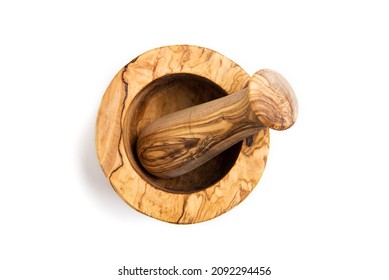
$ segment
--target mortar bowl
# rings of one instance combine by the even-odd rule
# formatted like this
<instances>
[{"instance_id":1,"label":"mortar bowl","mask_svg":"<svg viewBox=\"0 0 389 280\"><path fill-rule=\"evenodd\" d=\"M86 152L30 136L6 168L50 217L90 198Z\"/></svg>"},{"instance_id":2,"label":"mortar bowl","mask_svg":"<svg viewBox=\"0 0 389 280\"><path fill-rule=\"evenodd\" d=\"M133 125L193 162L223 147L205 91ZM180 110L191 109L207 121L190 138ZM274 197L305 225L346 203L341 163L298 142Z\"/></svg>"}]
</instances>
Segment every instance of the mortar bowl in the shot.
<instances>
[{"instance_id":1,"label":"mortar bowl","mask_svg":"<svg viewBox=\"0 0 389 280\"><path fill-rule=\"evenodd\" d=\"M214 218L230 210L246 198L256 186L265 168L269 146L269 130L265 129L226 150L208 162L188 173L174 178L158 178L148 173L142 166L137 158L136 145L138 137L143 128L157 119L167 114L219 98L237 91L245 87L250 77L242 68L229 59L215 51L202 47L186 45L176 45L157 48L142 54L134 59L117 73L108 87L101 102L98 114L96 129L96 145L98 158L104 173L119 196L134 209L154 218L171 223L186 224L201 222Z\"/></svg>"}]
</instances>

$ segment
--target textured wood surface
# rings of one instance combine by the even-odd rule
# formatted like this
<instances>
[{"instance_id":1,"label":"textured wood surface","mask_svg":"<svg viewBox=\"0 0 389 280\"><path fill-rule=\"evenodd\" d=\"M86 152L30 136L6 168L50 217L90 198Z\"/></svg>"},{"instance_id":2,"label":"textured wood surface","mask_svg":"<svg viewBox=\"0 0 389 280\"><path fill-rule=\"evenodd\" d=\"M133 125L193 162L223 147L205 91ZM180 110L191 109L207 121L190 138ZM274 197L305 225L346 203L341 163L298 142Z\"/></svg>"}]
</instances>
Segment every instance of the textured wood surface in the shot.
<instances>
[{"instance_id":1,"label":"textured wood surface","mask_svg":"<svg viewBox=\"0 0 389 280\"><path fill-rule=\"evenodd\" d=\"M170 113L215 99L222 96L226 95L225 91L213 83L206 79L194 75L178 73L165 76L157 79L148 85L138 93L139 98L135 98L132 103L127 112L124 124L125 129L124 138L124 143L131 143L125 146L129 155L133 155L133 150L136 151L138 135L149 124L163 116ZM135 153L132 162L134 167L139 174L143 174L148 181L153 185L161 189L174 192L186 193L204 189L221 178L228 173L239 153L241 145L237 144L204 165L189 173L169 180L162 178L152 176L143 170L143 166L138 163L137 158Z\"/></svg>"},{"instance_id":2,"label":"textured wood surface","mask_svg":"<svg viewBox=\"0 0 389 280\"><path fill-rule=\"evenodd\" d=\"M136 143L140 132L148 125L164 115L180 110L241 90L248 83L249 75L235 63L215 51L195 46L169 46L152 50L137 57L122 69L114 78L104 94L99 110L96 128L96 144L98 157L104 173L119 196L133 208L149 216L172 223L196 223L214 218L236 206L256 187L265 167L269 144L269 131L265 128L252 137L234 145L214 159L185 175L170 179L158 178L148 173L140 164L136 154ZM199 86L204 94L197 94Z\"/></svg>"},{"instance_id":3,"label":"textured wood surface","mask_svg":"<svg viewBox=\"0 0 389 280\"><path fill-rule=\"evenodd\" d=\"M284 77L273 70L265 69L255 73L250 80L248 88L248 95L251 109L261 123L262 122L267 127L278 130L283 130L287 129L293 125L297 119L298 105L296 97L290 85Z\"/></svg>"},{"instance_id":4,"label":"textured wood surface","mask_svg":"<svg viewBox=\"0 0 389 280\"><path fill-rule=\"evenodd\" d=\"M293 125L297 116L297 101L292 89L284 78L279 74L271 70L260 70L253 75L249 82L249 87L227 96L170 114L158 119L142 130L137 143L137 151L138 157L143 166L152 174L159 177L168 178L179 176L191 171L205 163L236 143L252 135L265 127L283 130Z\"/></svg>"}]
</instances>

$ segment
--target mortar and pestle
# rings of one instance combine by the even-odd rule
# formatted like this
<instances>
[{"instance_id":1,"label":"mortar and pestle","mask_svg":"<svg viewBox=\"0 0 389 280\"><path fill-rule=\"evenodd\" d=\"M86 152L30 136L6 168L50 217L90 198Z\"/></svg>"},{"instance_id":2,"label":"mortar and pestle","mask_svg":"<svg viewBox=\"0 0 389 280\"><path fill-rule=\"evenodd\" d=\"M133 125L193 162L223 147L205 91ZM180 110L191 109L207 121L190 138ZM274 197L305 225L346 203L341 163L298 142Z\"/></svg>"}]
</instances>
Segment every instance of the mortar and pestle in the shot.
<instances>
[{"instance_id":1,"label":"mortar and pestle","mask_svg":"<svg viewBox=\"0 0 389 280\"><path fill-rule=\"evenodd\" d=\"M265 168L269 146L269 129L284 130L293 125L297 116L297 100L288 82L279 74L270 70L260 70L251 77L234 62L215 51L198 46L179 45L163 47L149 51L137 57L119 71L105 92L99 109L96 128L96 144L98 157L103 171L114 189L123 200L135 209L145 214L163 221L182 224L202 222L216 217L228 211L245 199L256 186Z\"/></svg>"}]
</instances>

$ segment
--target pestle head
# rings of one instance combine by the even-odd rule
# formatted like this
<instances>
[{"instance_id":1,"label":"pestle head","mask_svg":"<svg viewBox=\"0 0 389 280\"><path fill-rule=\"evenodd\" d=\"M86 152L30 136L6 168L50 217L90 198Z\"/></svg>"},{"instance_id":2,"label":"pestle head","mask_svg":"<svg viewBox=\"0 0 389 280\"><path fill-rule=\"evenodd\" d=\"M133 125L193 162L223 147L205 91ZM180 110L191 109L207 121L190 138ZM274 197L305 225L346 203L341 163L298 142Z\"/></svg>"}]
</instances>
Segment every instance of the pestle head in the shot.
<instances>
[{"instance_id":1,"label":"pestle head","mask_svg":"<svg viewBox=\"0 0 389 280\"><path fill-rule=\"evenodd\" d=\"M261 123L270 128L277 130L285 130L292 126L296 122L298 109L297 99L291 87L285 78L274 70L264 69L263 70L257 71L250 79L248 87L248 93L251 109Z\"/></svg>"}]
</instances>

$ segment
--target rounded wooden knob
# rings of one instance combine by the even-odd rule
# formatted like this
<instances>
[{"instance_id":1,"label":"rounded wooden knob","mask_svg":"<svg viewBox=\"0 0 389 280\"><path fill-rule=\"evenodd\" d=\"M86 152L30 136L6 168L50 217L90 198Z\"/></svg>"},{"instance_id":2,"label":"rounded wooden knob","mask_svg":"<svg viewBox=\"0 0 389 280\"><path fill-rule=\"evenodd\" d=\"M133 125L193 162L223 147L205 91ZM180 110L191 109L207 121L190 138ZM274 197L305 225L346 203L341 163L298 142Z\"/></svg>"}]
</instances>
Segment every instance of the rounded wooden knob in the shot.
<instances>
[{"instance_id":1,"label":"rounded wooden knob","mask_svg":"<svg viewBox=\"0 0 389 280\"><path fill-rule=\"evenodd\" d=\"M284 130L290 127L295 123L297 116L297 100L289 83L277 72L270 70L260 70L251 77L247 88L240 91L212 101L164 116L146 127L140 134L137 144L137 152L140 162L148 172L158 177L167 178L179 176L193 170L236 143L254 134L265 127L280 130Z\"/></svg>"},{"instance_id":2,"label":"rounded wooden knob","mask_svg":"<svg viewBox=\"0 0 389 280\"><path fill-rule=\"evenodd\" d=\"M268 127L277 130L284 130L292 126L295 122L297 118L297 113L298 109L296 97L291 87L285 78L278 73L272 70L265 69L257 72L251 77L248 88L248 93L251 109L257 117L259 121Z\"/></svg>"}]
</instances>

